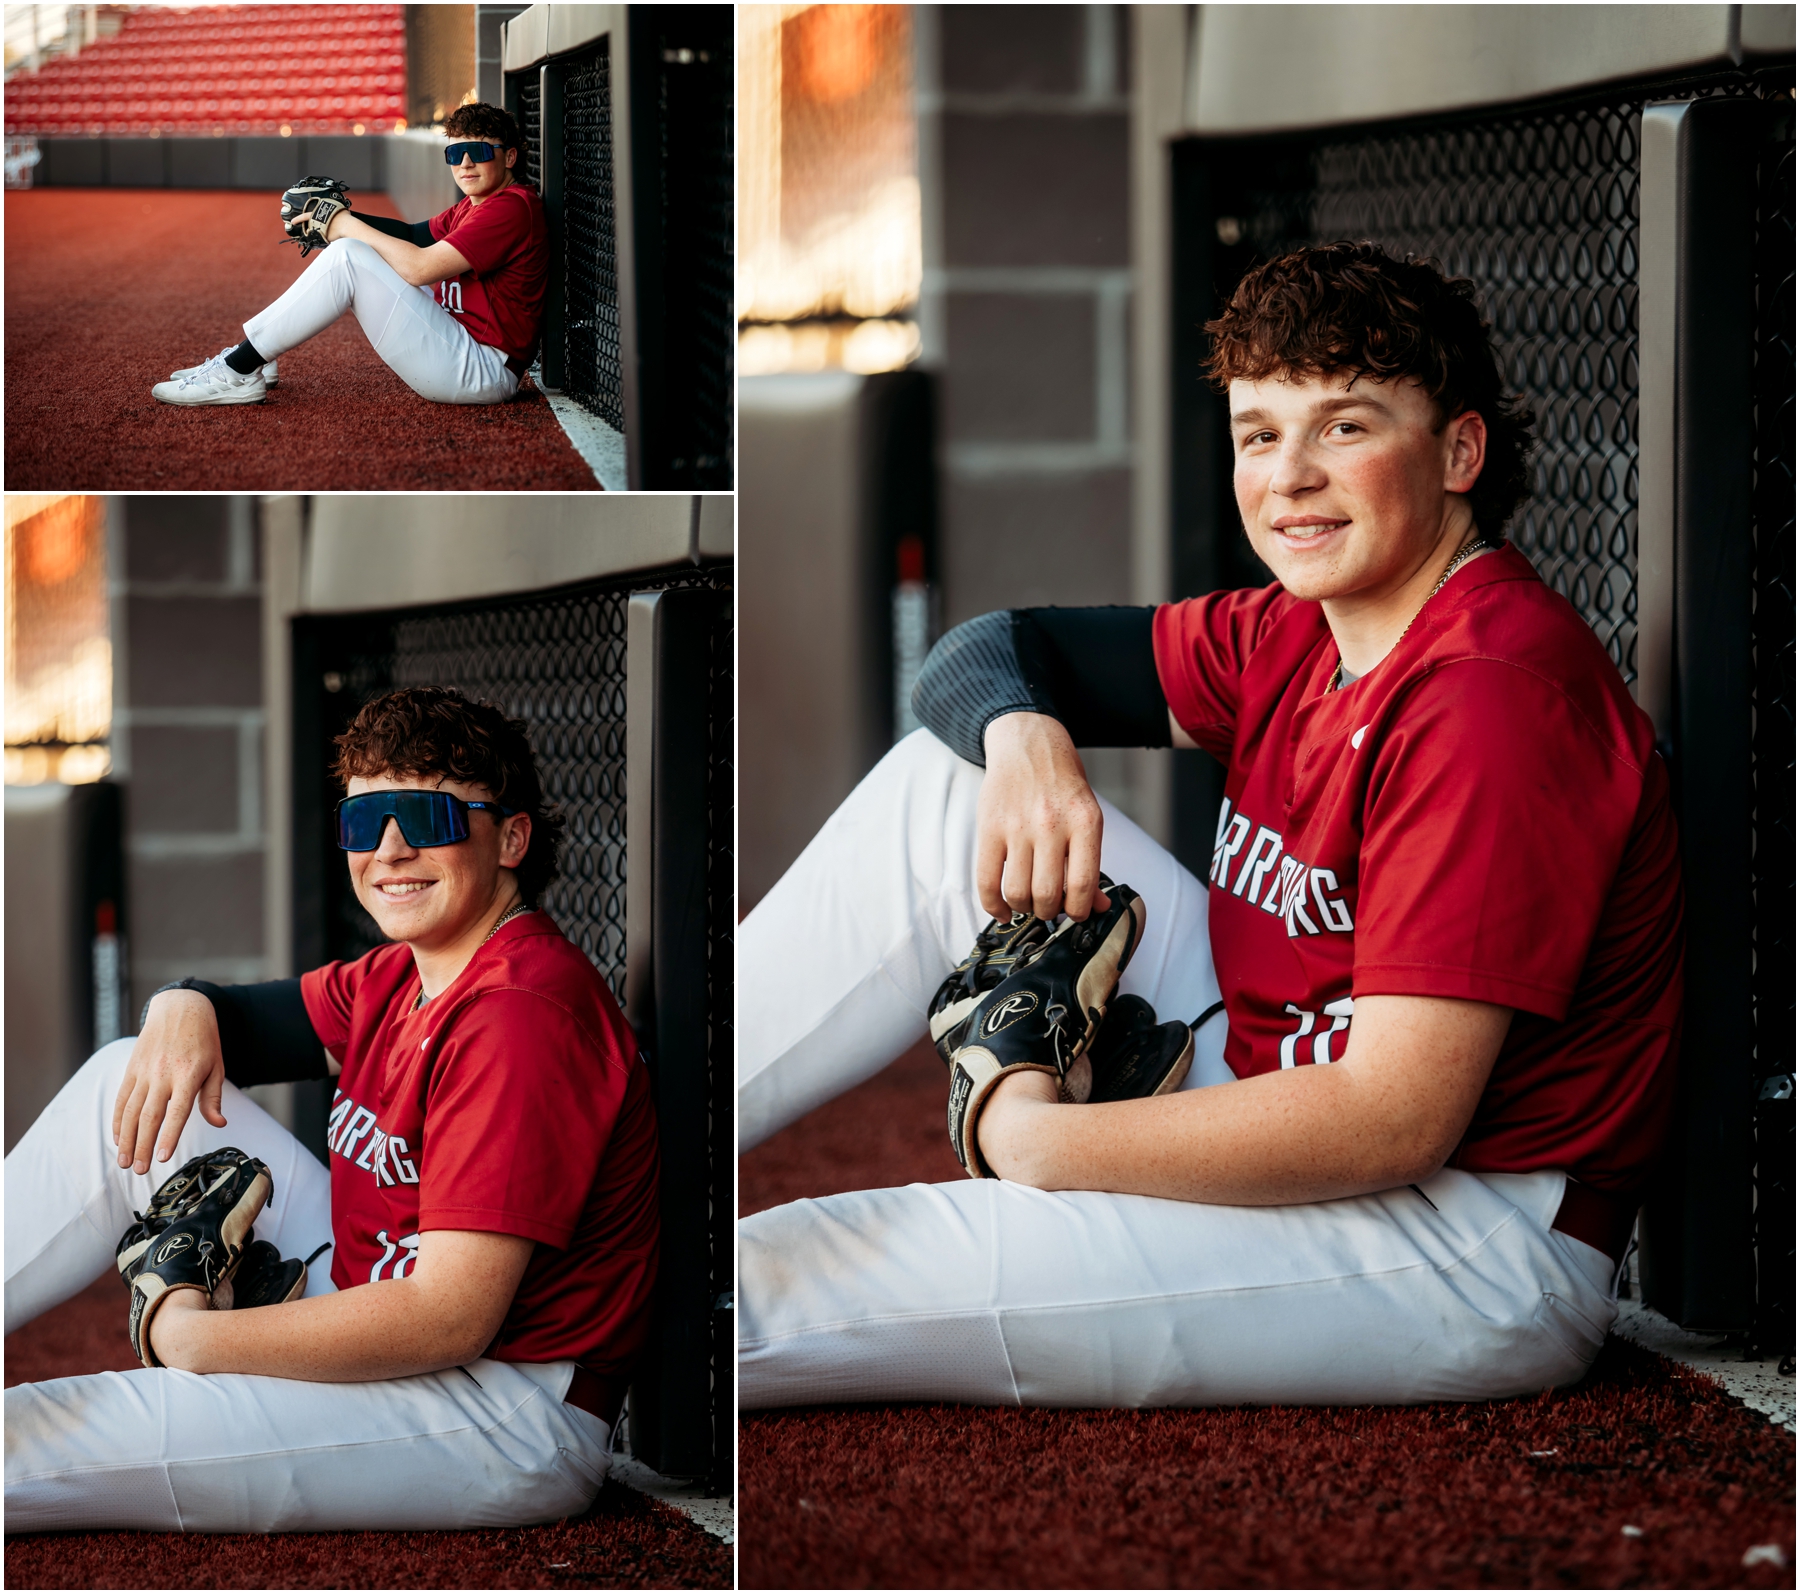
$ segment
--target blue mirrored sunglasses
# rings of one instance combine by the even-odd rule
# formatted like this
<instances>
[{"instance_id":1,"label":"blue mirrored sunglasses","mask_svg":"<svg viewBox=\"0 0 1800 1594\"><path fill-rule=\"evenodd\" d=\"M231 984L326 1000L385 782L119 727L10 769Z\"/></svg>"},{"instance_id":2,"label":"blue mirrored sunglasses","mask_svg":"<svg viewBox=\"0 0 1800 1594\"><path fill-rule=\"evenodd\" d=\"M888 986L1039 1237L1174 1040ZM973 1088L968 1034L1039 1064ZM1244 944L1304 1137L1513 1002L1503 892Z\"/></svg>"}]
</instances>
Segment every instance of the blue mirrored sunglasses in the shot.
<instances>
[{"instance_id":1,"label":"blue mirrored sunglasses","mask_svg":"<svg viewBox=\"0 0 1800 1594\"><path fill-rule=\"evenodd\" d=\"M400 790L359 794L342 800L336 808L338 845L342 850L364 852L377 849L389 817L396 821L406 842L415 849L442 846L462 841L469 836L468 811L474 809L493 810L498 816L509 816L521 811L495 802L465 801L439 791Z\"/></svg>"},{"instance_id":2,"label":"blue mirrored sunglasses","mask_svg":"<svg viewBox=\"0 0 1800 1594\"><path fill-rule=\"evenodd\" d=\"M478 163L485 163L496 158L496 146L486 142L461 142L447 145L444 152L447 164L454 166L460 165L465 153Z\"/></svg>"}]
</instances>

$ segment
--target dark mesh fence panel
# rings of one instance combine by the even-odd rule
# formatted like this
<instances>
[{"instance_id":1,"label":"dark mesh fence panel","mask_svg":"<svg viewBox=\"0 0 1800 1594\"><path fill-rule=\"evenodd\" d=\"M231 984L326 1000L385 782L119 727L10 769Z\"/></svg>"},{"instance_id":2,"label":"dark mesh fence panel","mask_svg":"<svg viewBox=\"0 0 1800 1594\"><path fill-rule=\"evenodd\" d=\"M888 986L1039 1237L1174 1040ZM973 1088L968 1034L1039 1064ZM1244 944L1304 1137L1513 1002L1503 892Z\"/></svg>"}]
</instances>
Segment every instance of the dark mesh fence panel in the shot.
<instances>
[{"instance_id":1,"label":"dark mesh fence panel","mask_svg":"<svg viewBox=\"0 0 1800 1594\"><path fill-rule=\"evenodd\" d=\"M609 41L603 41L591 51L572 59L563 91L567 347L568 394L619 432L624 430L616 251Z\"/></svg>"},{"instance_id":2,"label":"dark mesh fence panel","mask_svg":"<svg viewBox=\"0 0 1800 1594\"><path fill-rule=\"evenodd\" d=\"M717 578L684 572L661 577L642 577L576 592L396 616L373 616L337 622L323 655L325 686L336 702L324 721L328 734L348 723L361 702L392 686L449 685L496 704L526 724L548 800L562 811L566 824L559 878L551 883L541 904L604 975L623 1001L625 960L625 613L629 591L711 583ZM351 891L340 853L332 847L325 876L327 957L354 958L384 940ZM714 826L730 858L730 787L727 779ZM720 701L729 738L729 696ZM342 794L329 784L329 803Z\"/></svg>"},{"instance_id":3,"label":"dark mesh fence panel","mask_svg":"<svg viewBox=\"0 0 1800 1594\"><path fill-rule=\"evenodd\" d=\"M729 17L721 28L700 7L641 8L633 24L658 26L657 118L665 279L666 352L669 364L668 485L729 488L734 356L733 73Z\"/></svg>"},{"instance_id":4,"label":"dark mesh fence panel","mask_svg":"<svg viewBox=\"0 0 1800 1594\"><path fill-rule=\"evenodd\" d=\"M1259 259L1304 243L1367 237L1396 252L1434 257L1450 272L1475 279L1498 338L1504 378L1535 410L1540 438L1532 500L1515 516L1509 533L1552 586L1571 600L1596 631L1629 682L1636 674L1636 353L1637 107L1617 104L1427 131L1319 143L1295 172L1305 186L1253 190L1241 225Z\"/></svg>"},{"instance_id":5,"label":"dark mesh fence panel","mask_svg":"<svg viewBox=\"0 0 1800 1594\"><path fill-rule=\"evenodd\" d=\"M525 181L542 192L542 164L541 79L537 69L533 68L519 75L518 102L518 116L524 141L523 159Z\"/></svg>"},{"instance_id":6,"label":"dark mesh fence panel","mask_svg":"<svg viewBox=\"0 0 1800 1594\"><path fill-rule=\"evenodd\" d=\"M1536 413L1538 439L1532 497L1514 517L1508 533L1553 588L1570 599L1602 640L1627 682L1636 680L1637 323L1639 124L1645 100L1752 91L1750 83L1737 81L1622 92L1612 100L1430 127L1272 143L1269 161L1250 154L1239 170L1255 173L1234 198L1240 212L1224 219L1221 237L1255 260L1304 244L1366 237L1397 253L1427 256L1477 284L1496 335L1504 377Z\"/></svg>"},{"instance_id":7,"label":"dark mesh fence panel","mask_svg":"<svg viewBox=\"0 0 1800 1594\"><path fill-rule=\"evenodd\" d=\"M400 621L394 628L392 686L441 684L496 703L527 722L547 799L562 811L566 822L561 870L541 904L607 977L616 997L624 997L625 937L624 865L625 803L624 595L612 592L570 602Z\"/></svg>"}]
</instances>

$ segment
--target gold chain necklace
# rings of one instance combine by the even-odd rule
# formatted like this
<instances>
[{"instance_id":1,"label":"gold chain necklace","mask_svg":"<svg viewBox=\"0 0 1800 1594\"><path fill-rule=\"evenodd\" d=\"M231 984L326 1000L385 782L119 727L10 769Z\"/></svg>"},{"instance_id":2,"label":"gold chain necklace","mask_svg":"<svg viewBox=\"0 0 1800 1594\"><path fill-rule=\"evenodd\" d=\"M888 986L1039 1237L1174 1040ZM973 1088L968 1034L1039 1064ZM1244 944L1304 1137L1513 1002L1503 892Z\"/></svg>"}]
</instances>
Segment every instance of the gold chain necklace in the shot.
<instances>
[{"instance_id":1,"label":"gold chain necklace","mask_svg":"<svg viewBox=\"0 0 1800 1594\"><path fill-rule=\"evenodd\" d=\"M1396 640L1395 647L1402 640L1426 605L1439 593L1459 567L1477 552L1487 546L1485 534L1479 531L1460 547L1432 589ZM1338 690L1342 682L1343 663L1341 655L1327 688L1328 692Z\"/></svg>"},{"instance_id":2,"label":"gold chain necklace","mask_svg":"<svg viewBox=\"0 0 1800 1594\"><path fill-rule=\"evenodd\" d=\"M534 911L526 904L520 901L501 916L480 945L485 946L502 927L513 919L527 912ZM412 1010L416 1012L422 1008L427 998L422 988Z\"/></svg>"}]
</instances>

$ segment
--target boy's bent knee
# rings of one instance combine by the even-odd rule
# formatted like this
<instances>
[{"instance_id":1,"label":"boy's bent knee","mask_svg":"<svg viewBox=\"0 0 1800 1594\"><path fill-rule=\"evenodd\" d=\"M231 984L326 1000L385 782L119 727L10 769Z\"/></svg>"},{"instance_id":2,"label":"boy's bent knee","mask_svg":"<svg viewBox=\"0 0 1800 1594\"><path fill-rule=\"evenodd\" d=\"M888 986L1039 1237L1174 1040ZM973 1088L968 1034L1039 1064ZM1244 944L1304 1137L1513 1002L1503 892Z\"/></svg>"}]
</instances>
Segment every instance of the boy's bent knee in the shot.
<instances>
[{"instance_id":1,"label":"boy's bent knee","mask_svg":"<svg viewBox=\"0 0 1800 1594\"><path fill-rule=\"evenodd\" d=\"M114 1090L122 1080L137 1040L137 1036L126 1036L101 1046L82 1066L74 1077L90 1083L110 1081Z\"/></svg>"},{"instance_id":2,"label":"boy's bent knee","mask_svg":"<svg viewBox=\"0 0 1800 1594\"><path fill-rule=\"evenodd\" d=\"M971 765L928 729L920 728L910 733L895 744L885 758L908 767L958 769L980 767Z\"/></svg>"},{"instance_id":3,"label":"boy's bent knee","mask_svg":"<svg viewBox=\"0 0 1800 1594\"><path fill-rule=\"evenodd\" d=\"M366 241L361 239L341 237L323 246L322 253L328 263L349 267L364 265L382 260L380 254Z\"/></svg>"}]
</instances>

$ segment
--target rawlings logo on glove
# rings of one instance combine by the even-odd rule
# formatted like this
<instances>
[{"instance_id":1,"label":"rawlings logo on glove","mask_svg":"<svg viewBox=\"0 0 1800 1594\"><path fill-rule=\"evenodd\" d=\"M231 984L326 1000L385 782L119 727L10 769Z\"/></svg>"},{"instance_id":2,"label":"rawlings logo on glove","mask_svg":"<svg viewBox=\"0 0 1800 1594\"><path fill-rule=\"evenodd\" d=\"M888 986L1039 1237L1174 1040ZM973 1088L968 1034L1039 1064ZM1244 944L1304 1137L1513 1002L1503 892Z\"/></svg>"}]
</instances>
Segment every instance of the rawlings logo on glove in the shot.
<instances>
[{"instance_id":1,"label":"rawlings logo on glove","mask_svg":"<svg viewBox=\"0 0 1800 1594\"><path fill-rule=\"evenodd\" d=\"M275 1245L253 1238L253 1222L274 1193L268 1166L235 1148L227 1147L192 1159L159 1187L147 1208L122 1236L116 1254L118 1270L132 1292L127 1330L134 1350L146 1367L159 1367L148 1335L152 1318L169 1295L187 1288L203 1292L211 1308L228 1311L295 1300L305 1289L308 1265L329 1245L319 1247L306 1261L282 1259Z\"/></svg>"},{"instance_id":2,"label":"rawlings logo on glove","mask_svg":"<svg viewBox=\"0 0 1800 1594\"><path fill-rule=\"evenodd\" d=\"M947 1124L957 1157L971 1177L992 1176L979 1153L976 1132L980 1112L1002 1078L1023 1070L1054 1076L1062 1100L1085 1104L1098 1084L1090 1051L1144 930L1144 907L1134 890L1100 877L1112 906L1082 922L1065 920L1055 928L1023 912L1004 924L994 920L979 936L974 950L941 985L928 1011L930 1034L952 1072ZM1176 1022L1168 1035L1132 1036L1131 1052L1174 1048L1182 1075L1192 1050L1186 1027ZM1158 1075L1158 1090L1169 1069L1139 1066L1137 1073Z\"/></svg>"},{"instance_id":3,"label":"rawlings logo on glove","mask_svg":"<svg viewBox=\"0 0 1800 1594\"><path fill-rule=\"evenodd\" d=\"M349 197L346 185L334 178L309 176L283 193L281 200L281 219L288 240L299 244L303 261L313 249L326 247L329 225L338 214L349 209Z\"/></svg>"}]
</instances>

